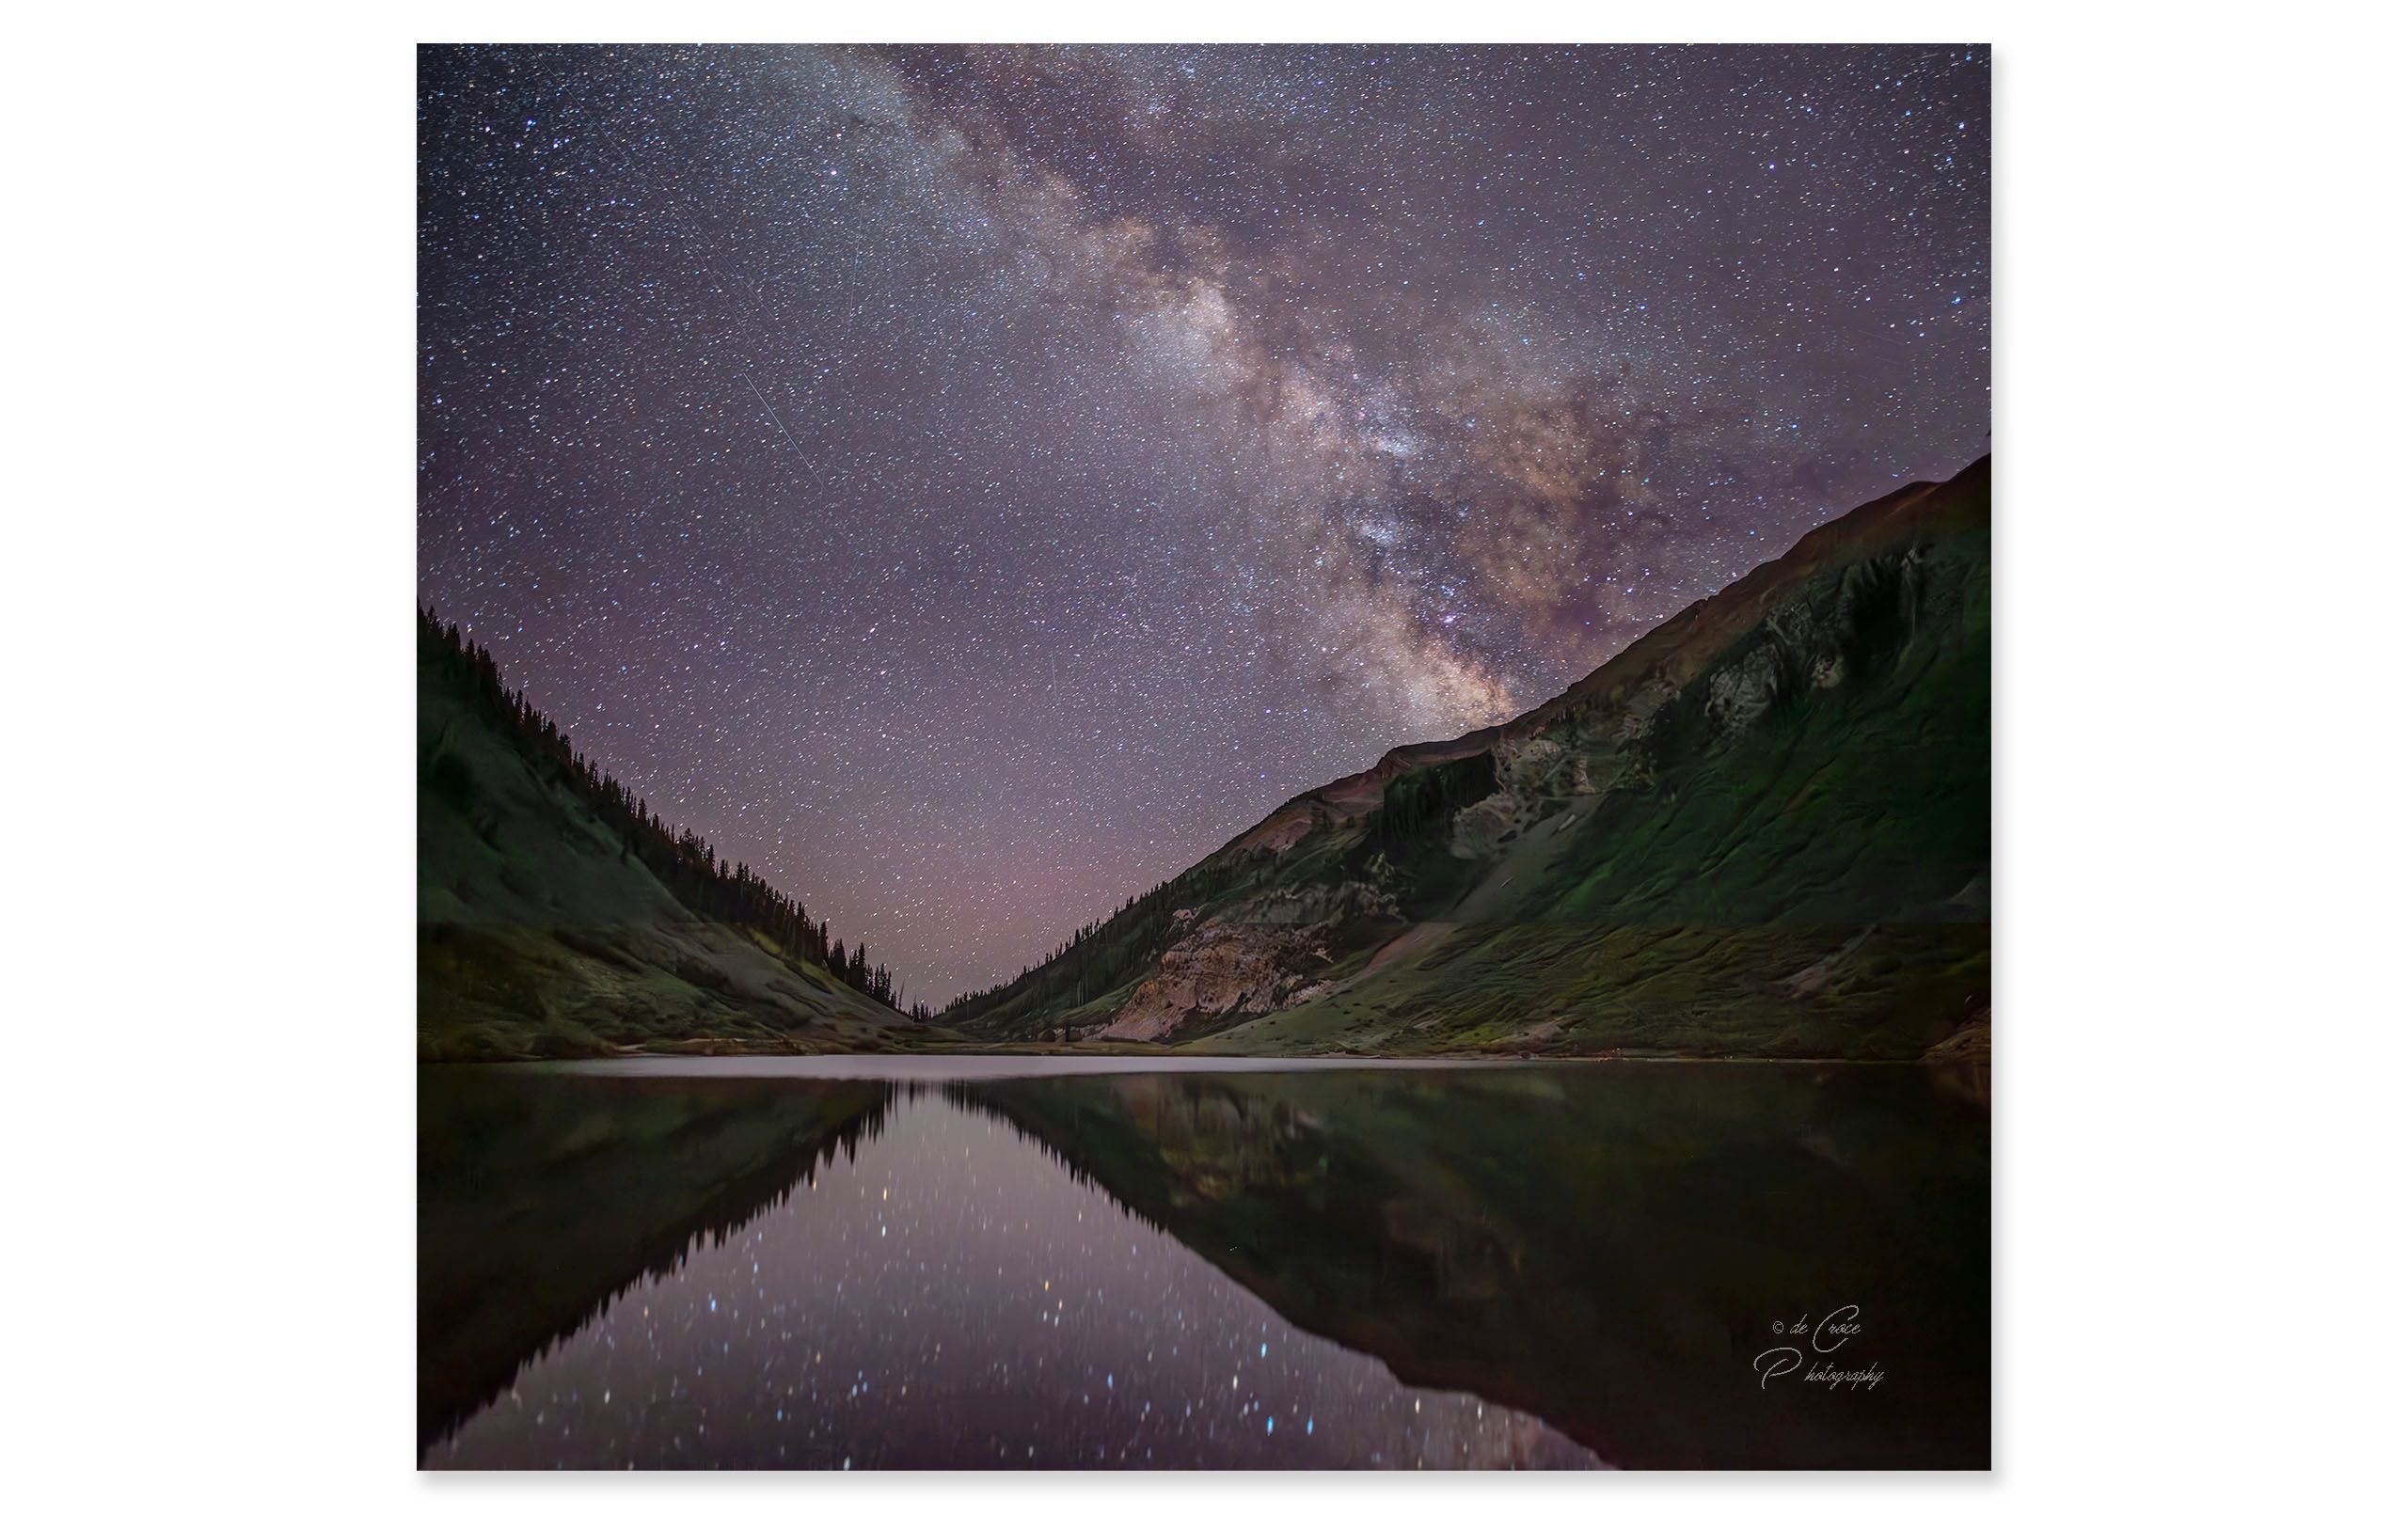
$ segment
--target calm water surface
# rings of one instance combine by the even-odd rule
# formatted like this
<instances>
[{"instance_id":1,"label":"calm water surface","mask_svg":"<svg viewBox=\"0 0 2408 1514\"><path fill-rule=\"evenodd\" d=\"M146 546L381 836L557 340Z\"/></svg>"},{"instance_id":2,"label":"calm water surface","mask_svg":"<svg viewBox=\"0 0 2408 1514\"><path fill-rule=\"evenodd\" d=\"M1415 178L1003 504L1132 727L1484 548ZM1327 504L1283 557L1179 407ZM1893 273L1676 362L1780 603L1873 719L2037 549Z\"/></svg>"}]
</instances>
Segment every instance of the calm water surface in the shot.
<instances>
[{"instance_id":1,"label":"calm water surface","mask_svg":"<svg viewBox=\"0 0 2408 1514\"><path fill-rule=\"evenodd\" d=\"M1981 1098L1913 1068L1656 1065L1284 1066L1199 1059L764 1059L765 1067L667 1059L538 1068L423 1068L420 1119L420 1451L427 1468L1980 1466L1988 1463L1988 1114ZM1798 1368L1764 1376L1800 1321L1809 1326Z\"/></svg>"}]
</instances>

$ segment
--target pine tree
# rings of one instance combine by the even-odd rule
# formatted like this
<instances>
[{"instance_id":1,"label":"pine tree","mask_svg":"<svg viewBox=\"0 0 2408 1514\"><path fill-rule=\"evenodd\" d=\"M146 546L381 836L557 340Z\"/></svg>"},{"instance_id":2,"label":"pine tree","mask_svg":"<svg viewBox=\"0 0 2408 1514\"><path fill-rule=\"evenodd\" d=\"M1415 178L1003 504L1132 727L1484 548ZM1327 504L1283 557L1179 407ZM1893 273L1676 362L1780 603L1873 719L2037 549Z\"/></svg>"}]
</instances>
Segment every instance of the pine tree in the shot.
<instances>
[{"instance_id":1,"label":"pine tree","mask_svg":"<svg viewBox=\"0 0 2408 1514\"><path fill-rule=\"evenodd\" d=\"M828 927L746 864L718 858L714 843L684 827L673 829L665 819L590 757L575 750L565 732L529 702L522 690L505 688L493 657L454 623L445 623L422 606L419 611L422 646L455 686L481 696L492 718L527 750L546 780L579 795L620 837L622 857L636 860L660 878L680 902L698 914L752 930L791 961L822 966L839 979L893 1005L895 997L891 970L870 968L865 942L856 942L848 958L841 941L832 941Z\"/></svg>"}]
</instances>

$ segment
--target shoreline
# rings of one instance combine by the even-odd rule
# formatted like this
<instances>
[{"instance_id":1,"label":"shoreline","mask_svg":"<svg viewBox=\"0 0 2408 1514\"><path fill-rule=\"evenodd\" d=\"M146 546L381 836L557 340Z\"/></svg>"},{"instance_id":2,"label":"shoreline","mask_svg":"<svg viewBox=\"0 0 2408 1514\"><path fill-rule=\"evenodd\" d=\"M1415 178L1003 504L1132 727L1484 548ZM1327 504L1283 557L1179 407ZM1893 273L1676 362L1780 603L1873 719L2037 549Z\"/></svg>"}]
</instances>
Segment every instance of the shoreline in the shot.
<instances>
[{"instance_id":1,"label":"shoreline","mask_svg":"<svg viewBox=\"0 0 2408 1514\"><path fill-rule=\"evenodd\" d=\"M1371 1055L1343 1052L1290 1056L1184 1053L1168 1048L1133 1051L1071 1051L1056 1047L1042 1050L999 1048L956 1050L832 1052L737 1049L692 1052L632 1051L603 1057L461 1062L420 1061L422 1067L500 1067L561 1076L646 1077L848 1077L909 1075L900 1065L926 1064L934 1081L1049 1076L1368 1070L1450 1071L1591 1067L1628 1065L1697 1066L1762 1065L1846 1067L1918 1066L1939 1071L1988 1063L1988 1057L1931 1056L1906 1058L1788 1057L1757 1055L1705 1055L1668 1052L1620 1052L1598 1055Z\"/></svg>"}]
</instances>

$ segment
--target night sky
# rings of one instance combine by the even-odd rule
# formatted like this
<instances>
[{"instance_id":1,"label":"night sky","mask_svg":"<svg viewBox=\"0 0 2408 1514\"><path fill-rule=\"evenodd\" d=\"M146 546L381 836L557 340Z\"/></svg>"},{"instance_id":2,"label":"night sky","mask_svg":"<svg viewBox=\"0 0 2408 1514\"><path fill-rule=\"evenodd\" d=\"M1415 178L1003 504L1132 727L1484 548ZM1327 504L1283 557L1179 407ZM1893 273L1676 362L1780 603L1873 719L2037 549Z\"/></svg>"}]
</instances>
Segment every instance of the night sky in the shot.
<instances>
[{"instance_id":1,"label":"night sky","mask_svg":"<svg viewBox=\"0 0 2408 1514\"><path fill-rule=\"evenodd\" d=\"M792 891L932 1002L1010 975L1088 920L1196 860L1291 794L1366 765L1386 748L1496 721L1555 694L1656 623L1901 479L1945 477L1988 449L1988 49L1883 48L430 49L421 55L419 592L472 632L579 745L664 812Z\"/></svg>"}]
</instances>

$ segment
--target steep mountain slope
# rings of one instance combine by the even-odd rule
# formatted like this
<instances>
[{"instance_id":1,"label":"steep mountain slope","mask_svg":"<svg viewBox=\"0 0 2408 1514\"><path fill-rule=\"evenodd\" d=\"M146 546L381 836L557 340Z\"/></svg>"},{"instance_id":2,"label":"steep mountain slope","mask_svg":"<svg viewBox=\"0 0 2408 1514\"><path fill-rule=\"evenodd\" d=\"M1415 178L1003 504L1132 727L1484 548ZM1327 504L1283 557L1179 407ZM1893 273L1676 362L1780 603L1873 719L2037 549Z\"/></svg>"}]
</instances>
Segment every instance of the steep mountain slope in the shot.
<instances>
[{"instance_id":1,"label":"steep mountain slope","mask_svg":"<svg viewBox=\"0 0 2408 1514\"><path fill-rule=\"evenodd\" d=\"M1986 1011L1988 1000L1989 477L1987 458L1944 484L1914 483L1811 532L1787 554L1677 615L1558 698L1506 724L1387 753L1373 768L1296 796L1203 862L1093 928L1040 969L952 1006L943 1022L979 1036L1176 1041L1204 1051L1613 1051L1883 1057L1920 1055Z\"/></svg>"},{"instance_id":2,"label":"steep mountain slope","mask_svg":"<svg viewBox=\"0 0 2408 1514\"><path fill-rule=\"evenodd\" d=\"M889 1050L928 1040L928 1033L865 990L878 985L863 957L831 960L823 928L750 873L723 868L695 838L673 837L610 781L576 757L547 721L500 686L489 660L423 619L419 642L419 1055L429 1061L593 1055L624 1049Z\"/></svg>"}]
</instances>

